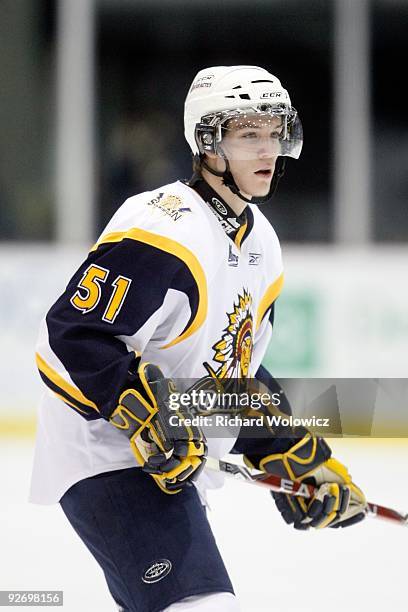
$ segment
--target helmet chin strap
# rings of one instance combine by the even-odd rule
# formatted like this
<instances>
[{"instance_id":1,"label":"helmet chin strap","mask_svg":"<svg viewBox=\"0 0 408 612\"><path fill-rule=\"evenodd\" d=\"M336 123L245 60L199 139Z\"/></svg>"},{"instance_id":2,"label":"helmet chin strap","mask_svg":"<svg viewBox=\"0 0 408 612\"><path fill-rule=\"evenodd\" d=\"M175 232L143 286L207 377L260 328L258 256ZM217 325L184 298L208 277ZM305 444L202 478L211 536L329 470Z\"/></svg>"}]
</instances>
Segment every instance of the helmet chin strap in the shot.
<instances>
[{"instance_id":1,"label":"helmet chin strap","mask_svg":"<svg viewBox=\"0 0 408 612\"><path fill-rule=\"evenodd\" d=\"M257 205L261 205L267 203L273 196L277 188L279 182L285 171L285 159L282 157L278 157L276 163L274 173L268 194L265 196L246 198L240 191L231 172L229 162L223 151L222 153L222 157L225 161L226 167L225 171L221 172L217 171L210 167L204 159L201 160L201 165L212 174L223 179L223 184L227 186L232 192L245 202Z\"/></svg>"}]
</instances>

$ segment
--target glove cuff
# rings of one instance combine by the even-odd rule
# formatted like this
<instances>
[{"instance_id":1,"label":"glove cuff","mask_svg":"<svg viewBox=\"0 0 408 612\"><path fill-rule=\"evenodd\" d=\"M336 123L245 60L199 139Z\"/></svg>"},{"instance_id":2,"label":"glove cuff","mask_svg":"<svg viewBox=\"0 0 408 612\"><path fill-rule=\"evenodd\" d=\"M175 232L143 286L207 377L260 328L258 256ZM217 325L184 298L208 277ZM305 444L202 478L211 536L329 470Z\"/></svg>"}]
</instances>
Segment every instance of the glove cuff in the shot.
<instances>
[{"instance_id":1,"label":"glove cuff","mask_svg":"<svg viewBox=\"0 0 408 612\"><path fill-rule=\"evenodd\" d=\"M311 432L307 432L303 438L292 446L289 450L284 453L272 454L265 457L259 462L259 467L264 471L278 476L282 478L288 478L292 480L302 480L313 473L316 469L330 458L331 454L331 450L325 440L314 436Z\"/></svg>"}]
</instances>

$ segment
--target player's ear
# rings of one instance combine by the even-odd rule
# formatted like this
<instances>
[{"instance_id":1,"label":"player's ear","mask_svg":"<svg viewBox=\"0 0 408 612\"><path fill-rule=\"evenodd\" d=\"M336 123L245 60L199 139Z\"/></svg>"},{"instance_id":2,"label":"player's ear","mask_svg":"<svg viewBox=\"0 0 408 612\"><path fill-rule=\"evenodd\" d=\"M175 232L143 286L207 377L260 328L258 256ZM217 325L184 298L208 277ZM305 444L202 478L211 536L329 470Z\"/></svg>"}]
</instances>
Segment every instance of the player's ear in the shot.
<instances>
[{"instance_id":1,"label":"player's ear","mask_svg":"<svg viewBox=\"0 0 408 612\"><path fill-rule=\"evenodd\" d=\"M219 172L224 172L226 168L226 165L224 159L217 154L212 152L206 152L204 158L205 163L211 168Z\"/></svg>"}]
</instances>

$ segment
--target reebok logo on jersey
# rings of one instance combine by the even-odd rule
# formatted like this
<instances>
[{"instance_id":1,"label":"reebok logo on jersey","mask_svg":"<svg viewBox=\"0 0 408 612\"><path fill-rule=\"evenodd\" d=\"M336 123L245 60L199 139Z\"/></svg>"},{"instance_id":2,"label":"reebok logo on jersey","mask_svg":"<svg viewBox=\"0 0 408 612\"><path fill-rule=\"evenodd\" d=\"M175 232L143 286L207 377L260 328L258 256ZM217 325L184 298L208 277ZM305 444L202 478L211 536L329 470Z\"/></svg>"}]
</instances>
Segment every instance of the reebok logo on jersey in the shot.
<instances>
[{"instance_id":1,"label":"reebok logo on jersey","mask_svg":"<svg viewBox=\"0 0 408 612\"><path fill-rule=\"evenodd\" d=\"M157 582L161 580L167 576L170 572L172 568L171 562L167 559L159 559L151 564L144 573L142 577L142 581L148 584L152 584Z\"/></svg>"},{"instance_id":2,"label":"reebok logo on jersey","mask_svg":"<svg viewBox=\"0 0 408 612\"><path fill-rule=\"evenodd\" d=\"M228 265L234 267L238 267L239 257L233 253L232 249L232 245L230 243L229 247L228 264Z\"/></svg>"},{"instance_id":3,"label":"reebok logo on jersey","mask_svg":"<svg viewBox=\"0 0 408 612\"><path fill-rule=\"evenodd\" d=\"M253 265L254 266L259 265L261 258L261 254L257 253L249 253L249 265Z\"/></svg>"}]
</instances>

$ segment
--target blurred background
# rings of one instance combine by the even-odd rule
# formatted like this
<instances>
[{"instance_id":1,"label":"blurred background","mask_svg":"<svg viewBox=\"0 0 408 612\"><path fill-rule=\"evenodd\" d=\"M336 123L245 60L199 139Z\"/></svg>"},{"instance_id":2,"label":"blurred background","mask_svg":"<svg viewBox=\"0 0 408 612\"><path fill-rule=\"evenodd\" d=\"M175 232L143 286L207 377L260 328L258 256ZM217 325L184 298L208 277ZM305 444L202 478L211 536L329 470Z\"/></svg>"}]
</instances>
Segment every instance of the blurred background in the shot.
<instances>
[{"instance_id":1,"label":"blurred background","mask_svg":"<svg viewBox=\"0 0 408 612\"><path fill-rule=\"evenodd\" d=\"M279 377L408 377L408 115L403 91L408 23L407 0L129 0L2 0L0 26L0 308L2 357L0 361L0 457L10 469L4 471L5 487L22 502L25 498L37 403L42 392L33 357L38 325L114 211L129 196L191 175L191 156L183 135L183 101L196 71L208 65L252 64L263 66L280 77L302 119L305 141L301 159L290 160L273 203L263 209L281 238L287 280L276 310L274 335L264 363ZM406 610L406 604L397 593L393 610ZM304 606L295 607L282 600L279 610L307 610ZM393 470L393 456L382 449L385 464ZM9 568L9 585L18 586L14 570ZM8 518L18 516L17 501ZM11 547L16 532L11 529L8 542ZM72 609L94 609L76 604Z\"/></svg>"},{"instance_id":2,"label":"blurred background","mask_svg":"<svg viewBox=\"0 0 408 612\"><path fill-rule=\"evenodd\" d=\"M408 368L408 206L408 125L401 65L407 51L408 3L403 0L264 0L187 1L170 0L3 0L0 28L0 71L2 84L0 102L0 240L1 342L9 357L0 370L3 392L0 405L9 416L33 411L40 392L32 357L38 324L112 214L128 196L191 175L191 156L183 134L183 101L193 77L204 66L220 64L252 64L264 66L280 77L303 121L305 142L300 160L288 159L286 172L273 203L263 208L282 241L287 282L277 307L274 337L265 360L277 376L345 377L349 376L406 377Z\"/></svg>"}]
</instances>

